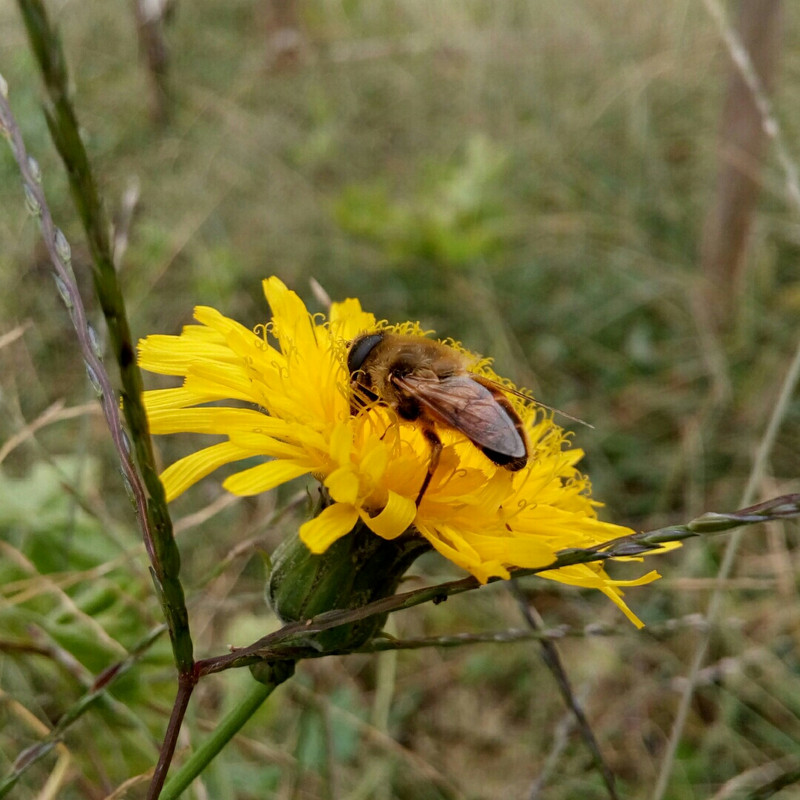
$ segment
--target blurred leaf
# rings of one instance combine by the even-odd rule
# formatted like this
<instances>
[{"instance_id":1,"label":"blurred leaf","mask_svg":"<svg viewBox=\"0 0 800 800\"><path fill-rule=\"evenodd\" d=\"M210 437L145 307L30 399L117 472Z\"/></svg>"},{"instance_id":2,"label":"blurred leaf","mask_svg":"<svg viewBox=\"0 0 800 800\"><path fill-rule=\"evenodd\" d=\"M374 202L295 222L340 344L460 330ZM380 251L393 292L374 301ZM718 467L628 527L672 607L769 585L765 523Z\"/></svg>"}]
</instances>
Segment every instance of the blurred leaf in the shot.
<instances>
[{"instance_id":1,"label":"blurred leaf","mask_svg":"<svg viewBox=\"0 0 800 800\"><path fill-rule=\"evenodd\" d=\"M392 201L388 187L382 180L346 186L334 205L334 215L339 225L347 232L370 241L383 250L394 261L423 260L439 266L460 268L491 258L506 244L512 232L504 218L506 210L501 185L509 163L508 153L481 134L473 134L467 141L463 158L454 165L442 167L432 164L428 165L426 178L420 181L413 199Z\"/></svg>"}]
</instances>

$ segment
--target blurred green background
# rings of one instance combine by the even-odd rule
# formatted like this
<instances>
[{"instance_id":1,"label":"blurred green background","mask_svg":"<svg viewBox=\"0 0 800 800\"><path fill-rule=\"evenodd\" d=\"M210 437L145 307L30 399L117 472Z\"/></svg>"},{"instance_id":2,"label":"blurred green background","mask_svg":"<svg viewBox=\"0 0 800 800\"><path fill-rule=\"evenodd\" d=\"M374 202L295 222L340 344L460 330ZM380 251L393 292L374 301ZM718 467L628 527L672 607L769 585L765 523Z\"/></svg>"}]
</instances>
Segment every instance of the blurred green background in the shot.
<instances>
[{"instance_id":1,"label":"blurred green background","mask_svg":"<svg viewBox=\"0 0 800 800\"><path fill-rule=\"evenodd\" d=\"M356 296L381 319L414 320L495 359L496 369L547 402L595 425L575 431L605 519L644 529L736 507L798 340L800 217L786 200L783 171L769 149L741 280L707 299L700 267L700 242L720 166L719 131L729 61L715 25L699 0L659 4L628 0L324 0L296 3L296 48L278 53L273 5L261 2L180 1L165 34L170 51L168 121L155 123L131 4L113 1L49 3L64 40L85 142L110 214L129 233L120 271L135 336L177 332L201 303L254 326L268 317L259 281L275 273L320 312L308 282L315 278L334 300ZM0 338L0 443L0 583L0 747L2 772L74 703L91 677L126 654L159 620L135 523L78 351L7 147L0 150ZM521 798L546 767L546 798L606 797L533 643L307 662L204 776L197 798ZM795 576L797 528L752 529L744 539L703 684L697 692L668 796L678 798L732 797L734 778L800 759L800 623ZM689 615L705 611L724 541L694 542L656 564L666 579L626 595L649 628L637 633L605 599L533 580L525 586L548 624L606 622L619 628L611 638L572 637L562 644L563 657L625 798L650 797L696 637ZM193 631L200 656L249 642L277 625L262 602L262 549L270 549L304 512L269 522L302 485L279 495L229 503L214 476L175 503ZM154 763L175 687L168 644L162 639L65 738L65 748L26 772L16 796L103 797ZM82 233L41 113L41 85L15 4L0 1L0 67L29 150L39 160L52 213L72 244L79 282L98 327ZM497 587L396 616L397 636L522 627L513 599ZM796 13L786 8L774 102L791 155L800 158L800 54ZM200 685L178 750L198 742L244 690L250 675L226 673ZM800 404L794 400L772 451L760 498L799 490ZM186 438L156 443L165 463L194 448ZM457 574L433 557L417 569L433 581ZM40 415L59 399L75 411L39 425ZM128 225L124 197L135 188L139 197ZM714 329L715 304L728 316L725 328Z\"/></svg>"}]
</instances>

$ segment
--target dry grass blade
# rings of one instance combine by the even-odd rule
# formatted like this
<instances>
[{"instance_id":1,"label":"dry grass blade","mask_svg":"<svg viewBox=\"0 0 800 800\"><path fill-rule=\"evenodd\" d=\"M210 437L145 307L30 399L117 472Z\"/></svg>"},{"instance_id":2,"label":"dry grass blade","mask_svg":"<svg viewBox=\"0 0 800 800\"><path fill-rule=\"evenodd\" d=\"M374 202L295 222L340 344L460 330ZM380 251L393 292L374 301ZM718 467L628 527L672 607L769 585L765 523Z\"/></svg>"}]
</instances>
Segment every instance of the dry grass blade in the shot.
<instances>
[{"instance_id":1,"label":"dry grass blade","mask_svg":"<svg viewBox=\"0 0 800 800\"><path fill-rule=\"evenodd\" d=\"M401 762L406 764L432 784L440 787L446 792L446 796L452 800L464 800L467 796L452 779L443 774L425 759L408 749L381 730L350 713L346 710L329 703L323 698L318 697L300 684L296 682L292 684L291 691L302 698L304 702L327 708L334 718L341 718L355 726L363 733L370 744L396 756Z\"/></svg>"},{"instance_id":2,"label":"dry grass blade","mask_svg":"<svg viewBox=\"0 0 800 800\"><path fill-rule=\"evenodd\" d=\"M50 425L66 420L90 414L97 414L100 410L95 403L81 405L65 409L63 400L59 400L43 411L38 417L9 439L0 448L0 465L17 447L33 438L38 431Z\"/></svg>"},{"instance_id":3,"label":"dry grass blade","mask_svg":"<svg viewBox=\"0 0 800 800\"><path fill-rule=\"evenodd\" d=\"M54 727L48 730L36 719L37 733L42 737L40 741L19 755L10 770L0 781L0 797L4 797L18 782L24 773L49 754L54 748L60 751L65 746L60 742L66 730L85 714L97 701L104 697L111 686L129 671L134 664L147 653L154 643L165 631L165 626L156 629L129 654L96 677L89 689L60 718ZM31 715L28 711L24 710L27 720Z\"/></svg>"},{"instance_id":4,"label":"dry grass blade","mask_svg":"<svg viewBox=\"0 0 800 800\"><path fill-rule=\"evenodd\" d=\"M22 337L27 330L34 324L30 321L24 324L16 326L15 328L0 336L0 350L8 346Z\"/></svg>"},{"instance_id":5,"label":"dry grass blade","mask_svg":"<svg viewBox=\"0 0 800 800\"><path fill-rule=\"evenodd\" d=\"M559 691L568 709L575 718L576 726L592 758L595 768L601 776L609 797L615 800L619 798L615 777L603 755L600 746L583 709L573 689L568 675L555 643L547 638L541 638L540 643L543 660L553 676ZM537 611L528 602L515 580L511 585L511 591L517 601L522 616L533 631L542 631L543 621Z\"/></svg>"},{"instance_id":6,"label":"dry grass blade","mask_svg":"<svg viewBox=\"0 0 800 800\"><path fill-rule=\"evenodd\" d=\"M653 795L653 800L661 800L666 791L680 739L687 720L694 689L710 644L711 633L717 621L722 603L722 591L719 584L712 594L706 615L710 627L697 646L673 725ZM751 500L762 480L768 456L777 436L778 429L787 414L790 401L800 378L800 346L798 348L781 386L780 396L773 410L759 448L743 498L743 503ZM737 530L728 541L722 563L717 574L718 580L723 581L731 574L742 532ZM769 503L752 507L757 510ZM751 509L743 509L745 516Z\"/></svg>"}]
</instances>

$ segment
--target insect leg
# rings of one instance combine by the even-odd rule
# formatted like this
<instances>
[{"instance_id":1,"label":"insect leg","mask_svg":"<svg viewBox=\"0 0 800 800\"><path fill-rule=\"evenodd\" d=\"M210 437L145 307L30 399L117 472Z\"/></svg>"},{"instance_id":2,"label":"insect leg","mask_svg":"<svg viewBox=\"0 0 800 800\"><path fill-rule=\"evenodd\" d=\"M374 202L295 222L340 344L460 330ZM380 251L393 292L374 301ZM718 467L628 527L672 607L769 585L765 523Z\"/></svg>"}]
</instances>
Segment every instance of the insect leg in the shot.
<instances>
[{"instance_id":1,"label":"insect leg","mask_svg":"<svg viewBox=\"0 0 800 800\"><path fill-rule=\"evenodd\" d=\"M416 499L416 506L418 507L428 487L439 462L440 457L443 446L441 440L433 427L423 423L422 428L422 433L431 446L431 456L426 475Z\"/></svg>"}]
</instances>

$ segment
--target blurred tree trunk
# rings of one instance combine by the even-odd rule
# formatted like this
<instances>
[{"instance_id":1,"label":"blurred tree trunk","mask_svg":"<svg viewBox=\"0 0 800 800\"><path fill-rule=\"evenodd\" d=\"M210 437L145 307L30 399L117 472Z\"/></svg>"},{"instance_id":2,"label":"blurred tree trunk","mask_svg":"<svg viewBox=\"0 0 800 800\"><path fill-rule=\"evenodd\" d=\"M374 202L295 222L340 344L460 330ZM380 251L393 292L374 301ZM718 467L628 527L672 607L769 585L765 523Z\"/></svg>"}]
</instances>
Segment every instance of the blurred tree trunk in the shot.
<instances>
[{"instance_id":1,"label":"blurred tree trunk","mask_svg":"<svg viewBox=\"0 0 800 800\"><path fill-rule=\"evenodd\" d=\"M749 89L735 64L731 64L722 120L719 147L720 170L714 199L705 219L702 237L700 259L709 297L709 306L717 324L724 323L730 305L726 301L738 293L755 207L761 184L762 155L766 138L762 120ZM738 33L765 91L772 92L777 70L781 36L782 0L739 0Z\"/></svg>"}]
</instances>

